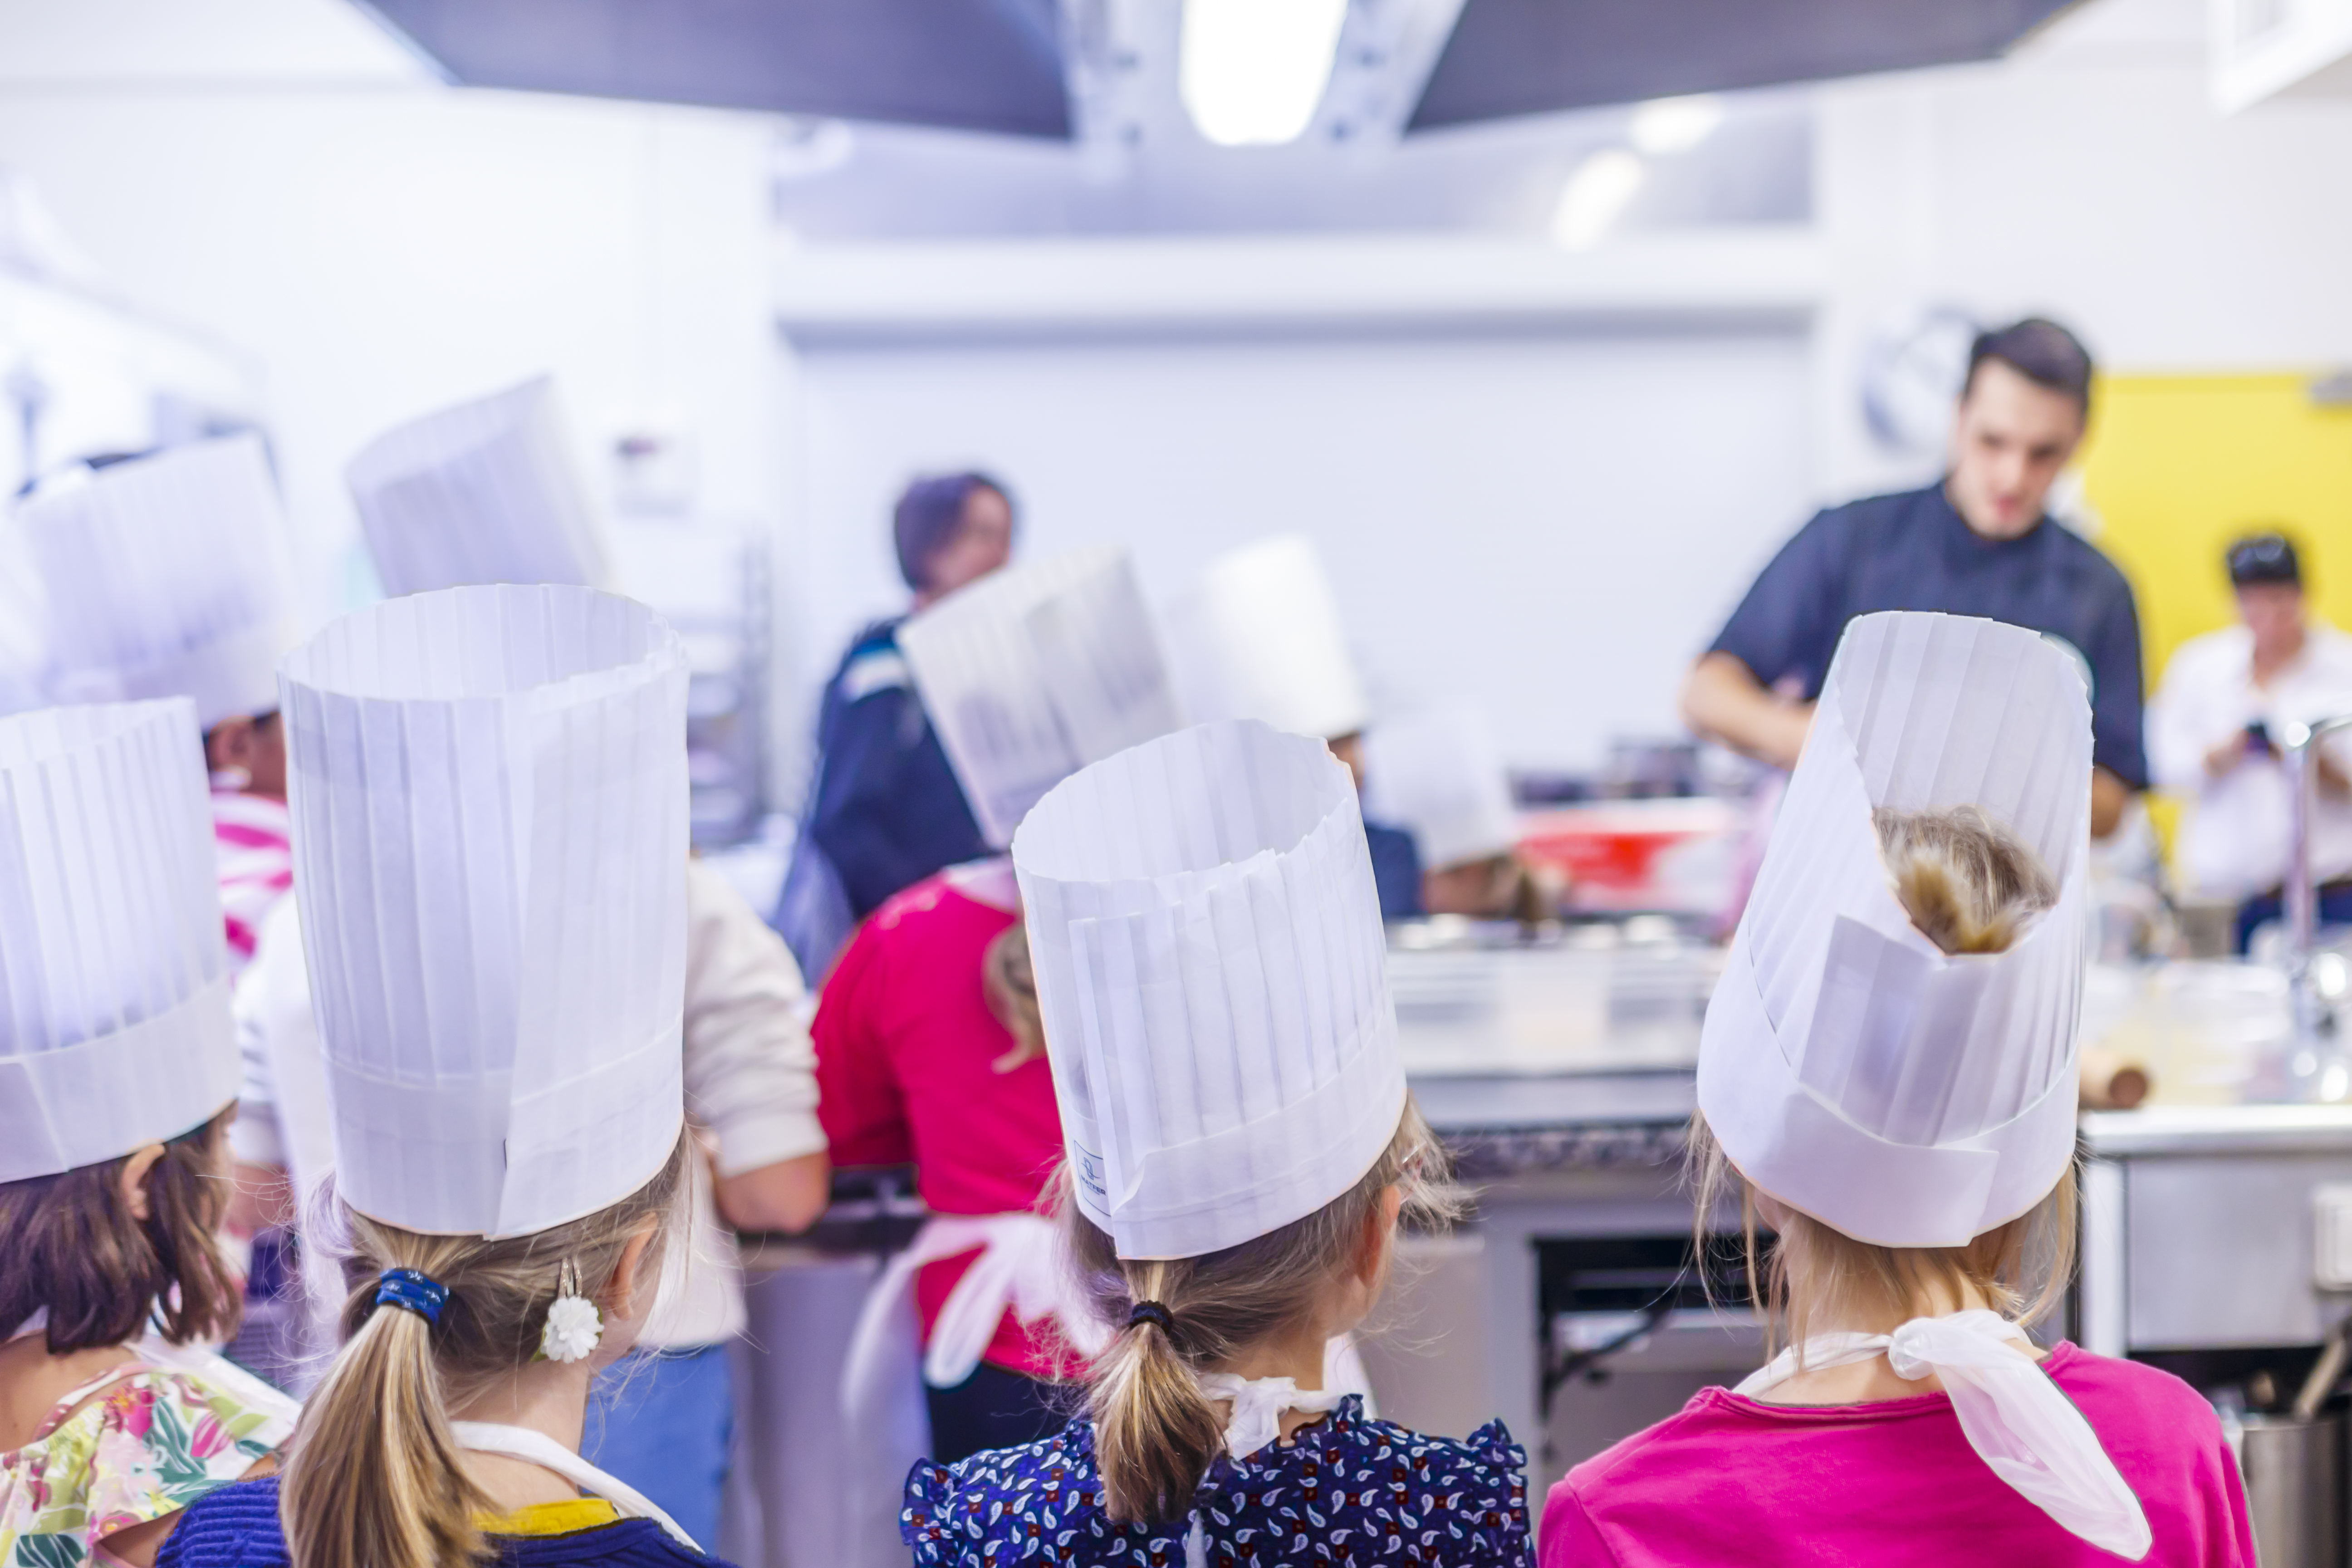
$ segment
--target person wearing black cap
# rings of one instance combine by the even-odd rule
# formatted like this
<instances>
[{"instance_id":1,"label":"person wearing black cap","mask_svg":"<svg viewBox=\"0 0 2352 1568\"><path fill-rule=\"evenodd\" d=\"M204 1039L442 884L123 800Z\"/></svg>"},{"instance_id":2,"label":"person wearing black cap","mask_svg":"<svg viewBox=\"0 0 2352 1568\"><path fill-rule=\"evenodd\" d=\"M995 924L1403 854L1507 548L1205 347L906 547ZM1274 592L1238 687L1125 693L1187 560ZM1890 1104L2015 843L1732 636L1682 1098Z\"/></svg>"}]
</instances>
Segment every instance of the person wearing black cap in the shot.
<instances>
[{"instance_id":1,"label":"person wearing black cap","mask_svg":"<svg viewBox=\"0 0 2352 1568\"><path fill-rule=\"evenodd\" d=\"M2242 624L2192 638L2174 652L2149 708L2149 752L2158 786L2194 803L2182 826L2178 861L2190 892L2238 901L2237 944L2242 953L2258 926L2280 916L2287 849L2288 788L2277 742L2285 725L2352 711L2352 637L2309 612L2298 552L2284 532L2270 529L2237 540L2225 554ZM2324 924L2352 923L2352 750L2338 741L2322 742L2311 840L2314 870L2322 882L2319 914Z\"/></svg>"},{"instance_id":2,"label":"person wearing black cap","mask_svg":"<svg viewBox=\"0 0 2352 1568\"><path fill-rule=\"evenodd\" d=\"M941 749L896 642L904 616L878 620L859 631L824 691L817 727L818 754L810 801L787 879L771 923L784 936L812 984L819 983L855 924L892 896L950 866L981 858L991 853ZM898 563L917 610L1008 563L1013 544L1015 510L1010 489L987 474L967 472L916 479L902 493L893 511L893 542Z\"/></svg>"},{"instance_id":3,"label":"person wearing black cap","mask_svg":"<svg viewBox=\"0 0 2352 1568\"><path fill-rule=\"evenodd\" d=\"M1681 710L1693 731L1784 769L1794 766L1833 651L1850 620L1876 611L1919 610L1988 617L2039 631L2074 649L2088 670L2094 710L2093 834L2105 837L2120 819L2130 795L2148 784L2141 734L2143 692L2139 626L2130 584L2104 553L2047 516L2048 492L2078 447L2087 422L2093 363L2074 336L2054 322L2032 318L1976 338L1957 409L1948 472L1927 489L1859 500L1817 513L1774 557L1685 682Z\"/></svg>"}]
</instances>

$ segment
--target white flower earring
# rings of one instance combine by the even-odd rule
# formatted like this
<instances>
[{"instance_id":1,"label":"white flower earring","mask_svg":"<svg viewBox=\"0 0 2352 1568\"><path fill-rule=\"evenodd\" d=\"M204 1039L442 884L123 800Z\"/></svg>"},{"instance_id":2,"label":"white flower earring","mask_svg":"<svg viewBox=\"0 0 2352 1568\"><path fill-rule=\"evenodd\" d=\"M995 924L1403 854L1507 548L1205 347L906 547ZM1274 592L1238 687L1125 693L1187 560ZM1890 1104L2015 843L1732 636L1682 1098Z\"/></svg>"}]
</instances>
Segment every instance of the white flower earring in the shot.
<instances>
[{"instance_id":1,"label":"white flower earring","mask_svg":"<svg viewBox=\"0 0 2352 1568\"><path fill-rule=\"evenodd\" d=\"M602 1337L602 1318L594 1303L579 1294L576 1266L569 1258L562 1264L559 1277L559 1295L548 1309L540 1352L545 1359L564 1364L585 1360L596 1348Z\"/></svg>"}]
</instances>

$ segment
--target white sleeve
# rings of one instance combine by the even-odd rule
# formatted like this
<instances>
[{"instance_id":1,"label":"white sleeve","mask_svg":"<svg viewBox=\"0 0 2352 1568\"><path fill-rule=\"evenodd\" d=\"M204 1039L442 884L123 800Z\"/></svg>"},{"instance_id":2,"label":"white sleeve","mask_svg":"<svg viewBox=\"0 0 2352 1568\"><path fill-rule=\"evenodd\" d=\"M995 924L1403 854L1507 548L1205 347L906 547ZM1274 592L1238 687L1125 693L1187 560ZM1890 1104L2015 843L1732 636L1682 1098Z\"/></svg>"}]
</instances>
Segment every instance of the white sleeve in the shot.
<instances>
[{"instance_id":1,"label":"white sleeve","mask_svg":"<svg viewBox=\"0 0 2352 1568\"><path fill-rule=\"evenodd\" d=\"M232 1013L242 1065L237 1115L229 1129L230 1147L240 1163L286 1168L289 1162L278 1114L274 1079L267 1039L268 1021L272 1014L266 995L278 960L273 962L268 923L265 923L256 954L235 986Z\"/></svg>"},{"instance_id":2,"label":"white sleeve","mask_svg":"<svg viewBox=\"0 0 2352 1568\"><path fill-rule=\"evenodd\" d=\"M2208 782L2203 762L2207 750L2227 738L2226 733L2207 735L2212 721L2205 710L2210 705L2209 689L2213 679L2212 662L2195 640L2176 651L2146 710L2146 742L2152 783L2167 794L2194 797Z\"/></svg>"},{"instance_id":3,"label":"white sleeve","mask_svg":"<svg viewBox=\"0 0 2352 1568\"><path fill-rule=\"evenodd\" d=\"M684 1076L688 1116L715 1139L717 1173L727 1177L824 1150L827 1142L818 1120L814 1054L809 1030L813 1004L792 953L723 878L698 862L688 862L688 931L684 1024Z\"/></svg>"}]
</instances>

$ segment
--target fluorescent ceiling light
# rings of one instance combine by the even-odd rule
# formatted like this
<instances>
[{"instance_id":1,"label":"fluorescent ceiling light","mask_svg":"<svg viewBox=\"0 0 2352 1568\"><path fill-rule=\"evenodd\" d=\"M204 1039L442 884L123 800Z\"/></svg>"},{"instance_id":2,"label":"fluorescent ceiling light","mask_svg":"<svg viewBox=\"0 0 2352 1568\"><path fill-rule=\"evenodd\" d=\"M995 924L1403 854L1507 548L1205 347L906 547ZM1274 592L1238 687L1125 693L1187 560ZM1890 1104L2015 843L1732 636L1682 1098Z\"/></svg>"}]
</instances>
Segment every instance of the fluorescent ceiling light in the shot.
<instances>
[{"instance_id":1,"label":"fluorescent ceiling light","mask_svg":"<svg viewBox=\"0 0 2352 1568\"><path fill-rule=\"evenodd\" d=\"M1612 147L1591 154L1576 168L1562 188L1549 227L1554 241L1566 249L1582 249L1591 247L1608 232L1641 188L1646 174L1645 164L1632 151Z\"/></svg>"},{"instance_id":2,"label":"fluorescent ceiling light","mask_svg":"<svg viewBox=\"0 0 2352 1568\"><path fill-rule=\"evenodd\" d=\"M1224 146L1283 144L1296 140L1309 125L1329 79L1349 0L1184 0L1179 62L1180 96L1196 129L1209 142Z\"/></svg>"},{"instance_id":3,"label":"fluorescent ceiling light","mask_svg":"<svg viewBox=\"0 0 2352 1568\"><path fill-rule=\"evenodd\" d=\"M1656 100L1642 104L1633 110L1629 126L1630 138L1638 151L1654 155L1666 155L1687 151L1706 140L1720 126L1726 112L1720 100L1709 94Z\"/></svg>"}]
</instances>

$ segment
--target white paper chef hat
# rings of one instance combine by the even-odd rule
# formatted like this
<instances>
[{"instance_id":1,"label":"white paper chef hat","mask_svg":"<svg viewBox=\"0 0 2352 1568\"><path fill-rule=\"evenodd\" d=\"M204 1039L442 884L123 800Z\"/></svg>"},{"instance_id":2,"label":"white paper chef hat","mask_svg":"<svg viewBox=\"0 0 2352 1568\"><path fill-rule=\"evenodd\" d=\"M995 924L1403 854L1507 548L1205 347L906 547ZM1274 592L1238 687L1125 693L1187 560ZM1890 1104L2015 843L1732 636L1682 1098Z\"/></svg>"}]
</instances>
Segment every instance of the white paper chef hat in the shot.
<instances>
[{"instance_id":1,"label":"white paper chef hat","mask_svg":"<svg viewBox=\"0 0 2352 1568\"><path fill-rule=\"evenodd\" d=\"M1508 780L1489 729L1481 717L1464 709L1434 710L1377 722L1364 736L1368 804L1377 816L1411 830L1424 865L1437 870L1509 854L1517 847L1518 822Z\"/></svg>"},{"instance_id":2,"label":"white paper chef hat","mask_svg":"<svg viewBox=\"0 0 2352 1568\"><path fill-rule=\"evenodd\" d=\"M239 1079L205 773L193 703L177 698L145 702L47 709L0 720L0 1183L60 1173L194 1131L236 1099Z\"/></svg>"},{"instance_id":3,"label":"white paper chef hat","mask_svg":"<svg viewBox=\"0 0 2352 1568\"><path fill-rule=\"evenodd\" d=\"M339 1194L362 1214L419 1232L499 1237L533 1233L610 1206L657 1173L680 1132L688 793L684 746L687 659L677 634L641 605L592 589L551 585L467 587L389 600L341 618L286 658L281 668L300 917L331 1100Z\"/></svg>"},{"instance_id":4,"label":"white paper chef hat","mask_svg":"<svg viewBox=\"0 0 2352 1568\"><path fill-rule=\"evenodd\" d=\"M383 591L393 596L469 584L542 583L610 586L606 552L574 472L565 429L550 377L541 377L502 393L433 414L381 436L350 461L346 474Z\"/></svg>"},{"instance_id":5,"label":"white paper chef hat","mask_svg":"<svg viewBox=\"0 0 2352 1568\"><path fill-rule=\"evenodd\" d=\"M273 661L292 642L291 574L284 518L260 440L247 435L182 447L108 467L81 482L43 490L24 503L17 514L47 593L57 696L68 703L189 696L204 730L229 717L266 712L277 703Z\"/></svg>"},{"instance_id":6,"label":"white paper chef hat","mask_svg":"<svg viewBox=\"0 0 2352 1568\"><path fill-rule=\"evenodd\" d=\"M1170 611L1170 640L1186 707L1201 719L1255 718L1284 731L1331 740L1364 730L1372 710L1349 649L1335 596L1316 548L1306 536L1289 535L1266 539L1220 556Z\"/></svg>"},{"instance_id":7,"label":"white paper chef hat","mask_svg":"<svg viewBox=\"0 0 2352 1568\"><path fill-rule=\"evenodd\" d=\"M1304 1217L1343 1194L1372 1167L1397 1131L1406 1095L1386 973L1384 933L1356 795L1348 771L1321 743L1250 721L1221 721L1170 734L1090 766L1051 791L1024 821L1013 847L1076 1202L1125 1258L1191 1258L1236 1245Z\"/></svg>"},{"instance_id":8,"label":"white paper chef hat","mask_svg":"<svg viewBox=\"0 0 2352 1568\"><path fill-rule=\"evenodd\" d=\"M987 842L1003 848L1030 808L1054 785L1087 763L1179 727L1183 722L1152 626L1125 551L1106 545L992 573L910 617L897 637L931 721Z\"/></svg>"},{"instance_id":9,"label":"white paper chef hat","mask_svg":"<svg viewBox=\"0 0 2352 1568\"><path fill-rule=\"evenodd\" d=\"M2064 1176L2075 1139L2077 1027L2084 970L2091 734L2085 686L2067 655L2034 633L1992 621L1906 611L1857 618L1843 637L1704 1026L1697 1080L1698 1103L1729 1158L1753 1184L1860 1241L1899 1247L1958 1246L2030 1210ZM2060 899L2000 954L1947 956L1911 923L1881 858L1872 810L1945 808L1977 805L2036 851L2059 884Z\"/></svg>"}]
</instances>

